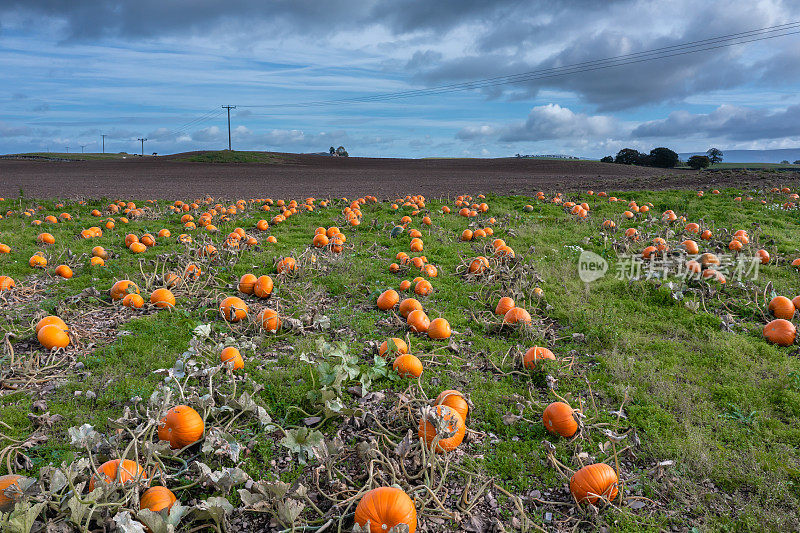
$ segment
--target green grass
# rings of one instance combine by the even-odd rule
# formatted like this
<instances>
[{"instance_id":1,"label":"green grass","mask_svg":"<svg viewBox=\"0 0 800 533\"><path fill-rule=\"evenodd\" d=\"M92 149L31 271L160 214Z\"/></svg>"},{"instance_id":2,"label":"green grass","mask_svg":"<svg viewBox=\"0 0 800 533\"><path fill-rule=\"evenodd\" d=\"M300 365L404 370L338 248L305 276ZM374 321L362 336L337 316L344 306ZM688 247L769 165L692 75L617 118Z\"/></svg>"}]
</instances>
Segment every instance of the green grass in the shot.
<instances>
[{"instance_id":1,"label":"green grass","mask_svg":"<svg viewBox=\"0 0 800 533\"><path fill-rule=\"evenodd\" d=\"M238 151L221 150L217 151L208 151L186 157L181 160L193 162L212 163L264 163L275 164L280 163L284 160L278 155L270 152L246 151Z\"/></svg>"},{"instance_id":2,"label":"green grass","mask_svg":"<svg viewBox=\"0 0 800 533\"><path fill-rule=\"evenodd\" d=\"M752 304L755 297L764 306L763 288L770 282L777 295L796 296L798 273L787 264L798 255L798 212L775 209L784 196L752 191L727 190L699 198L694 191L612 192L625 202L610 203L595 196L575 195L566 199L586 201L593 207L588 222L578 223L560 207L521 196L489 197L490 215L496 217L495 237L503 238L538 278L524 277L517 300L552 326L553 332L536 331L537 344L547 342L560 360L545 369L558 380L557 392L575 406L581 405L594 424L617 424L610 411L625 410L620 431L630 428L637 435L636 457L624 456L629 474L639 475L625 493L660 502L642 512L606 511L596 520L618 532L697 527L709 531L791 530L800 527L796 513L800 498L800 365L795 349L767 345L760 336L763 320ZM425 228L416 216L411 226L422 230L427 259L439 268L432 295L419 298L431 318L444 315L450 322L461 351L427 365L420 384L430 398L450 387L469 393L475 406L468 426L486 436L466 444L464 463L519 495L538 489L563 499L565 481L547 462L541 441L554 443L556 459L575 468L575 453L586 450L595 460L609 460L611 451L599 449L607 440L596 427L574 443L548 435L539 421L542 407L557 398L547 389L545 373L513 373L509 350L525 350L535 342L517 333L498 333L475 321L485 294L502 289L497 282L466 281L456 273L463 259L484 255L486 242L459 242L457 237L469 222L456 214L442 215L439 200L428 200L433 225ZM405 333L383 321L386 314L369 307L369 294L418 275L413 269L400 276L387 271L399 251L408 251L408 234L392 239L388 231L407 210L392 211L387 203L363 206L364 220L357 228L346 227L338 206L297 215L261 235L253 228L260 218L272 218L255 204L228 222L220 222L216 244L238 225L262 240L274 233L279 243L243 253L237 264L215 263L202 266L218 278L214 295L233 294L236 279L246 272L274 275L274 259L306 251L316 226L339 225L348 237L347 250L340 258L320 259L318 270L276 284L276 293L285 303L284 316L300 317L312 309L331 317L331 330L322 337L342 340L369 365L366 343ZM59 311L69 324L81 317L82 305L62 306L63 298L96 286L104 296L116 277L140 281L139 260L153 261L165 254L187 258L187 248L174 242L181 230L180 214L166 213L164 201L153 208L159 214L122 224L95 239L76 240L79 229L100 223L88 211L108 205L108 200L56 208L52 202L25 201L41 208L32 218L69 211L75 222L30 226L30 219L13 213L0 220L0 241L10 245L13 253L0 256L0 273L14 276L19 287L49 278L46 272L35 272L27 264L41 230L54 234L57 244L45 249L51 266L67 261L76 277L51 283L44 298L7 309L6 328L35 343L30 323L38 310ZM28 451L35 469L71 456L66 428L88 422L105 429L107 418L117 418L132 396L147 397L159 381L152 370L170 367L186 348L194 325L211 321L220 332L226 329L214 311L215 303L179 298L177 311L142 315L119 309L120 328L130 332L81 355L87 373L68 378L48 399L50 410L65 418L53 428L51 440ZM616 280L614 265L626 245L620 232L637 226L644 239L630 248L636 254L655 236L665 236L673 247L680 242L682 225L667 227L658 220L666 208L711 228L715 239L701 244L701 251L725 251L724 232L747 228L754 243L746 252L765 247L779 262L763 267L756 282L744 286L732 279L701 300L690 292L680 299L663 282ZM283 334L265 338L257 350L244 353L247 373L266 388L258 394L275 420L294 424L302 417L295 408L312 409L306 394L313 390L311 370L297 359L301 352L313 351L316 335ZM8 436L21 439L33 430L27 415L33 398L21 391L3 397L0 418L12 428ZM610 273L588 285L578 278L576 245L611 260ZM269 460L284 453L264 437L242 466L254 476L270 476ZM173 235L137 257L121 244L126 233L155 233L165 226ZM620 215L633 198L641 205L651 201L653 219L628 221ZM100 244L118 255L101 268L86 267L91 247ZM442 353L442 342L411 336L413 353ZM733 309L740 326L733 333L721 329L721 316ZM664 478L653 478L651 466L666 459L676 462ZM304 478L308 472L297 464L281 475L286 482ZM604 219L616 220L619 230L604 237L601 226ZM384 380L377 387L401 392L407 384ZM505 423L510 412L535 422ZM558 519L566 517L566 507L546 507ZM20 202L4 201L0 209L20 211ZM88 390L98 393L92 401L73 393ZM526 509L541 521L545 506ZM757 201L733 202L734 197L749 194ZM531 295L536 285L545 291L542 301ZM685 304L686 300L703 303L695 312ZM327 423L324 432L336 431L336 423ZM521 211L525 204L535 205L532 213ZM88 308L109 306L85 301Z\"/></svg>"}]
</instances>

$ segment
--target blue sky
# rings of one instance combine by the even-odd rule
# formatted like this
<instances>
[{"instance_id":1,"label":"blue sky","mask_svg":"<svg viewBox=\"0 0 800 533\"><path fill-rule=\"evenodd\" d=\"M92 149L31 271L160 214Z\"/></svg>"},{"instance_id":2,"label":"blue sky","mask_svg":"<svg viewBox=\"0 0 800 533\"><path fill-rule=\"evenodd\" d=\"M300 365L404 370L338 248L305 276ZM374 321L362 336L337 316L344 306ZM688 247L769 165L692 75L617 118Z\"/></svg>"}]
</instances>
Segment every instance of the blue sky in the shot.
<instances>
[{"instance_id":1,"label":"blue sky","mask_svg":"<svg viewBox=\"0 0 800 533\"><path fill-rule=\"evenodd\" d=\"M296 107L280 105L410 90L583 62L800 20L800 3L775 0L682 1L580 0L565 2L502 0L491 2L472 0L427 2L378 0L317 2L309 0L273 1L230 0L223 5L209 0L143 1L45 0L0 1L0 153L36 151L100 151L100 134L106 133L106 151L138 151L137 137L148 137L145 151L163 153L227 147L227 126L220 105L232 103L233 143L236 149L313 152L344 144L353 156L505 156L520 153L562 153L598 158L628 146L644 150L663 145L684 153L716 146L725 149L800 148L800 35L656 61L502 87L390 101L315 107Z\"/></svg>"}]
</instances>

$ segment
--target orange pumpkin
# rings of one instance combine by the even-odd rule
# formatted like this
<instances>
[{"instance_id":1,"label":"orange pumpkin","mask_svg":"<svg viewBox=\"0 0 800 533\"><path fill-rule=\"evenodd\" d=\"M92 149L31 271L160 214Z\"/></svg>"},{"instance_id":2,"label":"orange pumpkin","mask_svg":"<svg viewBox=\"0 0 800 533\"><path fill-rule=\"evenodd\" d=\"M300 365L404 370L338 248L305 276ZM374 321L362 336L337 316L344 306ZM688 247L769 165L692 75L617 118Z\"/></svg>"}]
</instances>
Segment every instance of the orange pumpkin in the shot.
<instances>
[{"instance_id":1,"label":"orange pumpkin","mask_svg":"<svg viewBox=\"0 0 800 533\"><path fill-rule=\"evenodd\" d=\"M246 317L248 312L248 308L245 302L240 298L231 296L224 299L222 301L219 308L221 314L226 321L233 322L238 322Z\"/></svg>"},{"instance_id":2,"label":"orange pumpkin","mask_svg":"<svg viewBox=\"0 0 800 533\"><path fill-rule=\"evenodd\" d=\"M794 343L796 335L796 327L790 322L788 320L777 318L765 325L762 332L764 337L768 342L782 346L789 346Z\"/></svg>"},{"instance_id":3,"label":"orange pumpkin","mask_svg":"<svg viewBox=\"0 0 800 533\"><path fill-rule=\"evenodd\" d=\"M106 483L124 483L142 478L144 478L145 473L142 467L134 461L126 459L110 460L102 464L98 469L100 476L100 480ZM89 483L89 491L94 490L95 482L95 476L93 476Z\"/></svg>"},{"instance_id":4,"label":"orange pumpkin","mask_svg":"<svg viewBox=\"0 0 800 533\"><path fill-rule=\"evenodd\" d=\"M122 301L122 305L131 308L141 309L144 305L144 301L141 295L134 293L126 294Z\"/></svg>"},{"instance_id":5,"label":"orange pumpkin","mask_svg":"<svg viewBox=\"0 0 800 533\"><path fill-rule=\"evenodd\" d=\"M604 463L596 463L584 467L575 472L570 481L570 490L573 496L578 503L589 503L594 504L601 498L611 501L618 495L618 476L612 467Z\"/></svg>"},{"instance_id":6,"label":"orange pumpkin","mask_svg":"<svg viewBox=\"0 0 800 533\"><path fill-rule=\"evenodd\" d=\"M777 318L791 320L795 313L796 308L789 298L782 296L775 296L769 303L768 310Z\"/></svg>"},{"instance_id":7,"label":"orange pumpkin","mask_svg":"<svg viewBox=\"0 0 800 533\"><path fill-rule=\"evenodd\" d=\"M266 298L270 297L273 291L274 285L273 281L271 277L267 275L263 275L258 277L253 287L253 294L260 298Z\"/></svg>"},{"instance_id":8,"label":"orange pumpkin","mask_svg":"<svg viewBox=\"0 0 800 533\"><path fill-rule=\"evenodd\" d=\"M68 346L70 342L67 332L58 325L54 324L50 324L42 327L37 333L37 338L42 346L49 350L60 348L64 348Z\"/></svg>"},{"instance_id":9,"label":"orange pumpkin","mask_svg":"<svg viewBox=\"0 0 800 533\"><path fill-rule=\"evenodd\" d=\"M388 340L382 343L379 348L379 356L392 355L397 355L404 354L408 353L408 348L407 344L403 339L394 337L390 339L394 345L391 353L388 353L390 348Z\"/></svg>"},{"instance_id":10,"label":"orange pumpkin","mask_svg":"<svg viewBox=\"0 0 800 533\"><path fill-rule=\"evenodd\" d=\"M422 310L423 308L420 302L414 298L407 298L400 302L399 311L400 315L404 318L407 318L410 313L415 310Z\"/></svg>"},{"instance_id":11,"label":"orange pumpkin","mask_svg":"<svg viewBox=\"0 0 800 533\"><path fill-rule=\"evenodd\" d=\"M7 474L9 475L0 476L0 512L4 513L12 511L18 498L22 496L22 490L18 483L22 476L13 474ZM7 492L6 494L7 489L12 489Z\"/></svg>"},{"instance_id":12,"label":"orange pumpkin","mask_svg":"<svg viewBox=\"0 0 800 533\"><path fill-rule=\"evenodd\" d=\"M136 284L131 281L127 280L120 280L115 283L110 290L110 295L113 300L119 300L123 298L126 294L130 294L134 293L139 294L139 288Z\"/></svg>"},{"instance_id":13,"label":"orange pumpkin","mask_svg":"<svg viewBox=\"0 0 800 533\"><path fill-rule=\"evenodd\" d=\"M398 356L393 363L394 370L402 377L412 377L417 378L422 374L423 368L422 363L416 356L406 353Z\"/></svg>"},{"instance_id":14,"label":"orange pumpkin","mask_svg":"<svg viewBox=\"0 0 800 533\"><path fill-rule=\"evenodd\" d=\"M386 311L392 309L399 301L399 295L394 289L390 289L385 291L378 297L377 302L377 307L382 310Z\"/></svg>"},{"instance_id":15,"label":"orange pumpkin","mask_svg":"<svg viewBox=\"0 0 800 533\"><path fill-rule=\"evenodd\" d=\"M567 404L563 402L553 402L546 407L543 414L543 422L546 428L550 433L560 435L564 437L572 437L578 429L578 425L574 415L573 409Z\"/></svg>"},{"instance_id":16,"label":"orange pumpkin","mask_svg":"<svg viewBox=\"0 0 800 533\"><path fill-rule=\"evenodd\" d=\"M204 421L194 409L185 405L178 405L169 410L166 415L162 418L158 430L158 435L160 440L170 441L171 448L176 449L183 448L198 441L202 437L204 430Z\"/></svg>"},{"instance_id":17,"label":"orange pumpkin","mask_svg":"<svg viewBox=\"0 0 800 533\"><path fill-rule=\"evenodd\" d=\"M378 487L367 492L357 504L354 521L363 529L369 522L369 533L385 533L394 527L401 524L407 525L409 533L415 533L417 525L416 511L414 503L406 493L397 487Z\"/></svg>"},{"instance_id":18,"label":"orange pumpkin","mask_svg":"<svg viewBox=\"0 0 800 533\"><path fill-rule=\"evenodd\" d=\"M244 362L239 350L232 346L228 346L221 351L220 358L222 363L232 363L234 370L238 370L244 368Z\"/></svg>"},{"instance_id":19,"label":"orange pumpkin","mask_svg":"<svg viewBox=\"0 0 800 533\"><path fill-rule=\"evenodd\" d=\"M505 296L500 299L495 309L495 314L505 316L507 312L515 307L515 303L513 299L509 297Z\"/></svg>"},{"instance_id":20,"label":"orange pumpkin","mask_svg":"<svg viewBox=\"0 0 800 533\"><path fill-rule=\"evenodd\" d=\"M252 274L248 273L243 275L240 279L238 285L239 291L245 294L253 294L255 284L257 280L256 276Z\"/></svg>"},{"instance_id":21,"label":"orange pumpkin","mask_svg":"<svg viewBox=\"0 0 800 533\"><path fill-rule=\"evenodd\" d=\"M170 510L173 505L177 500L176 496L168 488L161 486L154 486L146 490L142 495L140 501L140 509L147 509L154 512L158 512L164 509Z\"/></svg>"},{"instance_id":22,"label":"orange pumpkin","mask_svg":"<svg viewBox=\"0 0 800 533\"><path fill-rule=\"evenodd\" d=\"M278 274L282 274L296 271L297 267L295 259L291 257L284 257L278 262L276 266Z\"/></svg>"},{"instance_id":23,"label":"orange pumpkin","mask_svg":"<svg viewBox=\"0 0 800 533\"><path fill-rule=\"evenodd\" d=\"M418 333L426 333L430 325L430 321L426 313L420 309L416 309L409 314L407 318L407 322L411 330Z\"/></svg>"},{"instance_id":24,"label":"orange pumpkin","mask_svg":"<svg viewBox=\"0 0 800 533\"><path fill-rule=\"evenodd\" d=\"M58 266L55 270L55 274L65 279L69 279L73 277L73 272L69 266L63 264Z\"/></svg>"},{"instance_id":25,"label":"orange pumpkin","mask_svg":"<svg viewBox=\"0 0 800 533\"><path fill-rule=\"evenodd\" d=\"M264 329L270 332L277 332L281 327L281 321L277 312L277 311L265 307L257 316L258 321Z\"/></svg>"},{"instance_id":26,"label":"orange pumpkin","mask_svg":"<svg viewBox=\"0 0 800 533\"><path fill-rule=\"evenodd\" d=\"M419 438L430 448L433 442L437 437L437 425L441 423L446 430L447 434L452 434L451 436L443 435L439 439L435 450L438 454L453 450L460 445L464 438L466 429L464 421L457 411L445 405L438 405L434 409L427 410L427 415L422 417L420 420L418 432Z\"/></svg>"},{"instance_id":27,"label":"orange pumpkin","mask_svg":"<svg viewBox=\"0 0 800 533\"><path fill-rule=\"evenodd\" d=\"M528 349L524 355L523 361L525 368L531 369L535 369L539 362L547 360L557 360L552 351L547 348L535 346Z\"/></svg>"},{"instance_id":28,"label":"orange pumpkin","mask_svg":"<svg viewBox=\"0 0 800 533\"><path fill-rule=\"evenodd\" d=\"M505 324L531 323L532 319L528 311L519 307L515 307L506 312L503 320Z\"/></svg>"},{"instance_id":29,"label":"orange pumpkin","mask_svg":"<svg viewBox=\"0 0 800 533\"><path fill-rule=\"evenodd\" d=\"M449 323L446 319L439 317L430 322L427 331L429 338L437 340L446 339L451 336L451 327Z\"/></svg>"},{"instance_id":30,"label":"orange pumpkin","mask_svg":"<svg viewBox=\"0 0 800 533\"><path fill-rule=\"evenodd\" d=\"M437 396L434 402L434 405L444 405L456 411L465 422L469 412L469 404L461 392L454 390L445 390Z\"/></svg>"},{"instance_id":31,"label":"orange pumpkin","mask_svg":"<svg viewBox=\"0 0 800 533\"><path fill-rule=\"evenodd\" d=\"M172 308L175 306L176 300L174 295L168 288L159 288L151 293L150 302L158 308Z\"/></svg>"},{"instance_id":32,"label":"orange pumpkin","mask_svg":"<svg viewBox=\"0 0 800 533\"><path fill-rule=\"evenodd\" d=\"M38 321L35 327L36 334L44 327L48 325L55 325L59 327L64 331L68 331L68 327L66 323L60 318L56 316L51 315L43 318Z\"/></svg>"},{"instance_id":33,"label":"orange pumpkin","mask_svg":"<svg viewBox=\"0 0 800 533\"><path fill-rule=\"evenodd\" d=\"M417 282L414 288L415 293L421 296L425 296L431 293L433 289L432 284L428 281L423 279Z\"/></svg>"},{"instance_id":34,"label":"orange pumpkin","mask_svg":"<svg viewBox=\"0 0 800 533\"><path fill-rule=\"evenodd\" d=\"M769 263L770 261L770 255L766 250L762 249L760 249L756 254L756 255L759 259L761 263L765 265Z\"/></svg>"}]
</instances>

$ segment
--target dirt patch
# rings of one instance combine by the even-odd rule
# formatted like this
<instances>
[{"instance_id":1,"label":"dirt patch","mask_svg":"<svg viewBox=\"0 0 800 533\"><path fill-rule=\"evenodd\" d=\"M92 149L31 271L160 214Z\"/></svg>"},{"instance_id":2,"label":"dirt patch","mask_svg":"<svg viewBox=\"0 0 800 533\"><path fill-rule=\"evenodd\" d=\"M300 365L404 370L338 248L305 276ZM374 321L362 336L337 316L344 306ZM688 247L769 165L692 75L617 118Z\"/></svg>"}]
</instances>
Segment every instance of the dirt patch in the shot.
<instances>
[{"instance_id":1,"label":"dirt patch","mask_svg":"<svg viewBox=\"0 0 800 533\"><path fill-rule=\"evenodd\" d=\"M345 158L297 154L278 154L282 164L236 163L194 163L180 160L185 154L167 157L65 162L52 161L0 160L0 196L17 197L22 190L27 197L91 197L190 198L208 195L227 197L357 196L370 194L386 198L411 193L435 197L481 192L531 194L539 190L584 190L687 189L772 186L779 178L773 173L740 171L700 172L686 170L668 170L593 162L519 159L409 159ZM799 173L780 173L779 180L784 183L800 181Z\"/></svg>"}]
</instances>

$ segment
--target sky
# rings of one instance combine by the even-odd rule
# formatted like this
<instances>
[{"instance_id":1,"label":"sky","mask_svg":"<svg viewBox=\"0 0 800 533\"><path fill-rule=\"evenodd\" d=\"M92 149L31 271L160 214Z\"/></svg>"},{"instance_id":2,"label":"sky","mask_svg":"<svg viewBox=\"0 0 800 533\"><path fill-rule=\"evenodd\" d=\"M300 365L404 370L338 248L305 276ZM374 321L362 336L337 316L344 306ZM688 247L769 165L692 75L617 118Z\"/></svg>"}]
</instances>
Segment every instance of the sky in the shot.
<instances>
[{"instance_id":1,"label":"sky","mask_svg":"<svg viewBox=\"0 0 800 533\"><path fill-rule=\"evenodd\" d=\"M107 152L139 152L141 136L146 154L227 148L227 122L222 105L237 105L231 112L233 149L315 153L343 145L354 156L399 157L503 157L518 154L561 154L598 158L628 147L645 151L665 145L679 152L702 151L714 146L724 149L800 148L800 34L691 54L492 87L405 98L308 106L309 102L331 101L420 89L587 62L792 22L800 21L800 2L789 0L673 0L651 1L617 0L435 0L330 0L324 3L313 0L138 0L0 0L0 153L45 151L100 152L103 133Z\"/></svg>"}]
</instances>

